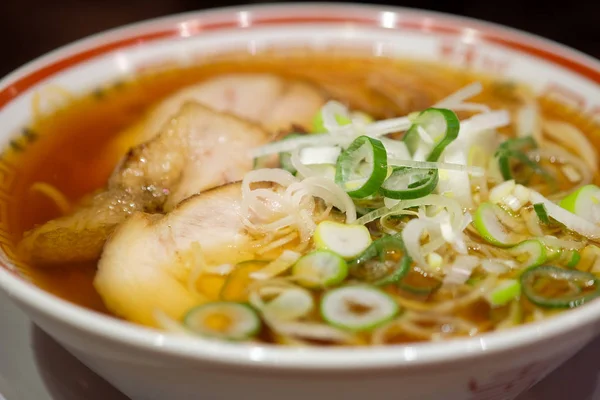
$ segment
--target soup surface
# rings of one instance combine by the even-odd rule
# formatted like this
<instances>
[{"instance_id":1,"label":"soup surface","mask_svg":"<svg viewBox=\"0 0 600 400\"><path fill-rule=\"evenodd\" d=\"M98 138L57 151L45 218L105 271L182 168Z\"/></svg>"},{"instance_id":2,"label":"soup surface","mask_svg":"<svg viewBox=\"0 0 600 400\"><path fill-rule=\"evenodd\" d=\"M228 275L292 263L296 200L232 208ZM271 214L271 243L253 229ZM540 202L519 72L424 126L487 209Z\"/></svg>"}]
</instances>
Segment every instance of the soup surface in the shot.
<instances>
[{"instance_id":1,"label":"soup surface","mask_svg":"<svg viewBox=\"0 0 600 400\"><path fill-rule=\"evenodd\" d=\"M398 60L307 54L294 56L235 56L184 69L172 67L141 72L134 80L109 83L83 98L72 98L56 89L51 95L69 99L57 112L38 115L3 155L18 167L18 179L9 222L23 261L23 273L44 289L76 304L149 326L229 340L259 340L290 345L330 344L363 345L446 339L502 329L545 318L594 299L599 293L600 249L594 245L600 231L597 149L600 127L577 110L533 94L523 85L435 65Z\"/></svg>"}]
</instances>

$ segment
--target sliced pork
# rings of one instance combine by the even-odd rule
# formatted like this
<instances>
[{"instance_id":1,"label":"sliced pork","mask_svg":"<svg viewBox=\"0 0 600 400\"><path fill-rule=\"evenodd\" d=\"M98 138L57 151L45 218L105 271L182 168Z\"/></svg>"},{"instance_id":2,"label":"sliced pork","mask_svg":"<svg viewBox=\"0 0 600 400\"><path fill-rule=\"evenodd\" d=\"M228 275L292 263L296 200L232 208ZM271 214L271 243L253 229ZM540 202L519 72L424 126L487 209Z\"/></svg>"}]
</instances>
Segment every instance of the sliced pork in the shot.
<instances>
[{"instance_id":1,"label":"sliced pork","mask_svg":"<svg viewBox=\"0 0 600 400\"><path fill-rule=\"evenodd\" d=\"M23 254L36 264L43 265L93 260L99 257L105 240L115 227L138 210L152 213L168 211L185 198L200 192L234 181L241 180L246 172L252 169L253 161L248 151L269 141L269 134L259 126L231 115L216 112L197 103L186 103L154 139L132 149L114 173L105 189L93 196L71 214L48 222L26 233L20 247Z\"/></svg>"},{"instance_id":2,"label":"sliced pork","mask_svg":"<svg viewBox=\"0 0 600 400\"><path fill-rule=\"evenodd\" d=\"M243 254L243 248L248 245L250 238L245 232L240 213L241 201L241 188L239 182L219 187L187 199L166 215L136 213L118 228L106 244L99 263L94 285L110 311L129 320L151 326L156 326L154 314L158 309L174 319L180 319L187 310L203 300L188 287L188 279L194 265L188 261L193 245L199 245L204 257L210 259L226 253L229 262L235 261L236 254Z\"/></svg>"}]
</instances>

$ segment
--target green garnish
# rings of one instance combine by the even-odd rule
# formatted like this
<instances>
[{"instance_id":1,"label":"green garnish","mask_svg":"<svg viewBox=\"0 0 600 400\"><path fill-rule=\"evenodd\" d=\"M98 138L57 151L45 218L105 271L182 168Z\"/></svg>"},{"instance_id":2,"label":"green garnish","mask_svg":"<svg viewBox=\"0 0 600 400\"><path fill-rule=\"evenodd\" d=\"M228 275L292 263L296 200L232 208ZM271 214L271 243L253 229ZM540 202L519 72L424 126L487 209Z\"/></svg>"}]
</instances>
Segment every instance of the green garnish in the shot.
<instances>
[{"instance_id":1,"label":"green garnish","mask_svg":"<svg viewBox=\"0 0 600 400\"><path fill-rule=\"evenodd\" d=\"M369 247L372 241L370 231L363 225L351 225L330 221L322 221L316 228L313 238L315 244L318 249L329 250L339 255L345 259L352 259L358 256Z\"/></svg>"},{"instance_id":2,"label":"green garnish","mask_svg":"<svg viewBox=\"0 0 600 400\"><path fill-rule=\"evenodd\" d=\"M514 179L516 183L527 184L531 177L535 174L541 175L550 183L554 182L553 178L536 162L531 160L527 155L527 152L537 148L537 142L530 136L525 137L508 139L501 144L495 154L496 159L497 158L500 171L504 180L509 180ZM528 173L524 175L521 173L515 176L518 165L528 168Z\"/></svg>"},{"instance_id":3,"label":"green garnish","mask_svg":"<svg viewBox=\"0 0 600 400\"><path fill-rule=\"evenodd\" d=\"M566 253L566 266L570 268L575 268L578 264L581 259L581 255L578 251L572 250L567 252Z\"/></svg>"},{"instance_id":4,"label":"green garnish","mask_svg":"<svg viewBox=\"0 0 600 400\"><path fill-rule=\"evenodd\" d=\"M367 136L360 136L354 140L350 146L340 155L337 164L335 182L347 192L350 197L357 198L365 198L377 192L386 178L387 174L387 153L381 141Z\"/></svg>"},{"instance_id":5,"label":"green garnish","mask_svg":"<svg viewBox=\"0 0 600 400\"><path fill-rule=\"evenodd\" d=\"M279 153L279 159L281 168L293 174L297 172L292 164L291 159L291 153L287 152ZM305 135L296 133L291 133L283 138L282 141L286 140L301 137Z\"/></svg>"},{"instance_id":6,"label":"green garnish","mask_svg":"<svg viewBox=\"0 0 600 400\"><path fill-rule=\"evenodd\" d=\"M537 266L543 264L547 259L547 255L546 246L540 241L536 239L531 239L522 242L510 249L509 252L526 268Z\"/></svg>"},{"instance_id":7,"label":"green garnish","mask_svg":"<svg viewBox=\"0 0 600 400\"><path fill-rule=\"evenodd\" d=\"M433 192L437 186L439 179L438 169L425 170L405 167L396 167L388 178L385 180L380 189L381 194L392 199L413 199L423 197Z\"/></svg>"},{"instance_id":8,"label":"green garnish","mask_svg":"<svg viewBox=\"0 0 600 400\"><path fill-rule=\"evenodd\" d=\"M582 187L567 196L560 201L559 205L563 208L581 217L593 222L597 222L597 209L600 205L600 189L598 186L589 184Z\"/></svg>"},{"instance_id":9,"label":"green garnish","mask_svg":"<svg viewBox=\"0 0 600 400\"><path fill-rule=\"evenodd\" d=\"M320 288L337 285L345 279L348 273L348 266L345 260L337 254L333 252L325 250L319 250L310 253L300 258L294 265L292 269L292 275L301 285L310 288Z\"/></svg>"},{"instance_id":10,"label":"green garnish","mask_svg":"<svg viewBox=\"0 0 600 400\"><path fill-rule=\"evenodd\" d=\"M312 123L312 128L311 133L324 133L328 130L325 128L322 113L320 110L313 118ZM350 124L352 121L351 119L345 116L340 115L336 115L335 118L338 124L342 126Z\"/></svg>"},{"instance_id":11,"label":"green garnish","mask_svg":"<svg viewBox=\"0 0 600 400\"><path fill-rule=\"evenodd\" d=\"M408 273L412 261L406 253L402 240L396 236L385 236L376 240L360 255L349 264L350 273L354 276L377 285L385 285L397 282L401 279Z\"/></svg>"},{"instance_id":12,"label":"green garnish","mask_svg":"<svg viewBox=\"0 0 600 400\"><path fill-rule=\"evenodd\" d=\"M572 308L580 306L600 295L600 280L594 275L590 273L576 270L570 270L552 266L541 266L528 269L521 276L521 283L523 292L529 300L534 304L544 308Z\"/></svg>"},{"instance_id":13,"label":"green garnish","mask_svg":"<svg viewBox=\"0 0 600 400\"><path fill-rule=\"evenodd\" d=\"M547 213L547 211L544 204L542 203L537 203L533 205L533 207L535 212L540 221L545 224L549 224L550 223L550 219Z\"/></svg>"},{"instance_id":14,"label":"green garnish","mask_svg":"<svg viewBox=\"0 0 600 400\"><path fill-rule=\"evenodd\" d=\"M247 304L234 302L213 302L198 306L190 310L184 318L184 324L190 331L203 336L235 341L248 339L258 334L261 327L261 321L254 309Z\"/></svg>"},{"instance_id":15,"label":"green garnish","mask_svg":"<svg viewBox=\"0 0 600 400\"><path fill-rule=\"evenodd\" d=\"M508 303L519 296L521 292L521 283L517 280L503 280L490 292L485 296L489 303L493 306L502 306Z\"/></svg>"},{"instance_id":16,"label":"green garnish","mask_svg":"<svg viewBox=\"0 0 600 400\"><path fill-rule=\"evenodd\" d=\"M384 292L374 287L366 285L357 285L353 286L348 286L328 291L323 297L320 308L322 317L326 322L335 327L345 330L356 332L369 331L392 319L399 311L399 307L393 298Z\"/></svg>"},{"instance_id":17,"label":"green garnish","mask_svg":"<svg viewBox=\"0 0 600 400\"><path fill-rule=\"evenodd\" d=\"M408 149L413 156L418 153L423 153L423 158L427 161L433 162L437 161L445 148L453 141L457 138L460 126L460 122L454 112L447 109L430 108L423 111L416 116L413 124L405 134L403 140L406 144ZM427 139L423 140L423 134Z\"/></svg>"},{"instance_id":18,"label":"green garnish","mask_svg":"<svg viewBox=\"0 0 600 400\"><path fill-rule=\"evenodd\" d=\"M491 203L481 203L476 211L473 222L475 227L479 233L487 242L500 247L510 247L519 243L520 237L502 224L497 215L497 213L505 213L507 217L511 217L500 207Z\"/></svg>"}]
</instances>

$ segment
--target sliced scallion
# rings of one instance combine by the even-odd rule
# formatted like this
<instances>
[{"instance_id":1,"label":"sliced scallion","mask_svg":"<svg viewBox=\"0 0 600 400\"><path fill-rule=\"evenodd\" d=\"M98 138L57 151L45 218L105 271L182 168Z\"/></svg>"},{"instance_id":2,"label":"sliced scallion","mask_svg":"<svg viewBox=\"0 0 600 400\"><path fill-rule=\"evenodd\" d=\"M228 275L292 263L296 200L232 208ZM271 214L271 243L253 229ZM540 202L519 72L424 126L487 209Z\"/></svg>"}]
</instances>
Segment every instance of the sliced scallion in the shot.
<instances>
[{"instance_id":1,"label":"sliced scallion","mask_svg":"<svg viewBox=\"0 0 600 400\"><path fill-rule=\"evenodd\" d=\"M537 174L543 177L550 183L554 183L553 179L537 162L533 161L527 156L527 152L537 148L537 143L531 136L508 139L501 144L495 154L498 161L499 168L503 178L507 180L513 179L518 183L526 184L533 175ZM515 176L516 164L525 166L526 175L519 174L519 176Z\"/></svg>"},{"instance_id":2,"label":"sliced scallion","mask_svg":"<svg viewBox=\"0 0 600 400\"><path fill-rule=\"evenodd\" d=\"M353 198L364 198L377 192L387 175L387 154L383 145L379 140L366 136L360 136L354 140L350 146L340 155L337 164L335 182L340 186Z\"/></svg>"},{"instance_id":3,"label":"sliced scallion","mask_svg":"<svg viewBox=\"0 0 600 400\"><path fill-rule=\"evenodd\" d=\"M538 203L543 203L550 218L565 226L567 228L581 235L591 239L595 239L600 238L600 227L594 222L583 217L581 217L563 208L553 202L534 190L531 190L530 199L533 204Z\"/></svg>"},{"instance_id":4,"label":"sliced scallion","mask_svg":"<svg viewBox=\"0 0 600 400\"><path fill-rule=\"evenodd\" d=\"M260 320L253 308L246 304L233 302L212 302L194 308L189 311L184 318L184 324L188 329L197 334L208 337L213 337L228 340L245 340L257 335L259 333L261 326Z\"/></svg>"},{"instance_id":5,"label":"sliced scallion","mask_svg":"<svg viewBox=\"0 0 600 400\"><path fill-rule=\"evenodd\" d=\"M262 314L265 319L269 321L293 321L304 317L311 313L314 308L314 298L310 291L296 287L281 289L279 293L275 292L269 294L276 296L266 302L260 301L250 298L251 302L254 300L258 304L252 303ZM264 289L270 289L267 285Z\"/></svg>"},{"instance_id":6,"label":"sliced scallion","mask_svg":"<svg viewBox=\"0 0 600 400\"><path fill-rule=\"evenodd\" d=\"M460 123L455 113L451 110L439 108L429 108L418 114L415 118L413 124L403 137L403 140L413 156L422 153L417 159L421 159L427 161L437 161L445 148L453 141L457 138L460 126Z\"/></svg>"},{"instance_id":7,"label":"sliced scallion","mask_svg":"<svg viewBox=\"0 0 600 400\"><path fill-rule=\"evenodd\" d=\"M589 221L597 223L600 216L600 189L598 186L589 184L582 187L567 196L560 201L559 205L563 208Z\"/></svg>"},{"instance_id":8,"label":"sliced scallion","mask_svg":"<svg viewBox=\"0 0 600 400\"><path fill-rule=\"evenodd\" d=\"M523 292L529 300L534 304L544 308L574 308L592 300L600 295L600 280L594 275L590 273L577 270L565 269L553 266L541 266L527 269L521 276L521 283Z\"/></svg>"},{"instance_id":9,"label":"sliced scallion","mask_svg":"<svg viewBox=\"0 0 600 400\"><path fill-rule=\"evenodd\" d=\"M283 152L279 154L279 159L281 168L293 174L297 172L291 161L291 152ZM290 139L298 138L304 136L304 135L297 133L293 133L283 137L282 141Z\"/></svg>"},{"instance_id":10,"label":"sliced scallion","mask_svg":"<svg viewBox=\"0 0 600 400\"><path fill-rule=\"evenodd\" d=\"M566 259L565 265L569 268L575 268L578 264L581 259L581 255L578 251L574 250L570 250L570 251L565 252L565 261Z\"/></svg>"},{"instance_id":11,"label":"sliced scallion","mask_svg":"<svg viewBox=\"0 0 600 400\"><path fill-rule=\"evenodd\" d=\"M500 144L495 155L497 158L501 174L505 180L509 180L513 179L513 174L510 162L512 157L525 155L524 151L537 148L537 143L531 136L527 136L523 137L509 139Z\"/></svg>"},{"instance_id":12,"label":"sliced scallion","mask_svg":"<svg viewBox=\"0 0 600 400\"><path fill-rule=\"evenodd\" d=\"M399 311L399 306L393 298L384 292L374 287L365 285L357 285L355 286L348 286L332 290L325 294L321 302L321 314L324 320L331 325L341 329L356 332L371 330L385 323L393 318Z\"/></svg>"},{"instance_id":13,"label":"sliced scallion","mask_svg":"<svg viewBox=\"0 0 600 400\"><path fill-rule=\"evenodd\" d=\"M327 129L325 128L322 111L319 111L313 118L312 122L312 126L311 133L320 133L327 132ZM351 124L352 120L346 116L337 114L335 117L336 122L341 126Z\"/></svg>"},{"instance_id":14,"label":"sliced scallion","mask_svg":"<svg viewBox=\"0 0 600 400\"><path fill-rule=\"evenodd\" d=\"M564 249L550 246L546 246L546 261L553 261L558 259L562 257L565 251Z\"/></svg>"},{"instance_id":15,"label":"sliced scallion","mask_svg":"<svg viewBox=\"0 0 600 400\"><path fill-rule=\"evenodd\" d=\"M405 250L402 240L396 236L385 236L376 240L361 254L349 264L350 272L355 277L372 283L376 285L384 285L396 282L403 278L410 269L411 260Z\"/></svg>"},{"instance_id":16,"label":"sliced scallion","mask_svg":"<svg viewBox=\"0 0 600 400\"><path fill-rule=\"evenodd\" d=\"M519 296L521 292L521 283L517 280L502 280L496 287L485 296L486 300L493 306L502 306L508 303Z\"/></svg>"},{"instance_id":17,"label":"sliced scallion","mask_svg":"<svg viewBox=\"0 0 600 400\"><path fill-rule=\"evenodd\" d=\"M339 255L330 251L324 250L319 250L310 253L300 258L294 265L292 269L292 275L301 285L310 288L322 288L335 285L341 283L346 277L348 273L348 266L345 260Z\"/></svg>"},{"instance_id":18,"label":"sliced scallion","mask_svg":"<svg viewBox=\"0 0 600 400\"><path fill-rule=\"evenodd\" d=\"M535 212L540 221L545 224L549 224L550 222L545 206L541 203L537 203L533 205L533 207Z\"/></svg>"},{"instance_id":19,"label":"sliced scallion","mask_svg":"<svg viewBox=\"0 0 600 400\"><path fill-rule=\"evenodd\" d=\"M520 241L520 237L511 231L501 223L496 213L507 213L502 208L494 204L488 203L481 203L476 211L473 222L476 229L483 238L490 243L500 247L510 247L515 245Z\"/></svg>"},{"instance_id":20,"label":"sliced scallion","mask_svg":"<svg viewBox=\"0 0 600 400\"><path fill-rule=\"evenodd\" d=\"M538 240L534 239L530 239L522 242L510 249L509 252L516 257L523 267L527 268L537 266L543 264L547 259L547 255L546 246Z\"/></svg>"},{"instance_id":21,"label":"sliced scallion","mask_svg":"<svg viewBox=\"0 0 600 400\"><path fill-rule=\"evenodd\" d=\"M438 169L425 170L405 167L396 167L386 180L383 183L380 189L381 194L392 199L413 199L423 197L433 192L437 186L439 179Z\"/></svg>"},{"instance_id":22,"label":"sliced scallion","mask_svg":"<svg viewBox=\"0 0 600 400\"><path fill-rule=\"evenodd\" d=\"M351 225L330 221L322 221L317 227L313 237L315 245L319 249L329 250L339 255L345 259L353 259L362 253L372 242L371 235L368 229L363 225Z\"/></svg>"}]
</instances>

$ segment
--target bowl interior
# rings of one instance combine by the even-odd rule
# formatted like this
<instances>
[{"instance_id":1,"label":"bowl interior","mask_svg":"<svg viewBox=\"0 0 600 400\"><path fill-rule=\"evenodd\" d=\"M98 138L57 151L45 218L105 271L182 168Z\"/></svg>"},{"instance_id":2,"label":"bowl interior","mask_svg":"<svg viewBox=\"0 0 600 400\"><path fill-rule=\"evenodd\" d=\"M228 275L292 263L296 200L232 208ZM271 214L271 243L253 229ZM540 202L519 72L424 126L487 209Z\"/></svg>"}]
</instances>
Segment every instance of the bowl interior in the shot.
<instances>
[{"instance_id":1,"label":"bowl interior","mask_svg":"<svg viewBox=\"0 0 600 400\"><path fill-rule=\"evenodd\" d=\"M212 356L218 353L221 358L247 362L274 362L280 365L313 365L324 360L321 351L308 350L300 353L283 349L240 349L226 344L199 345L203 340L193 341L168 336L91 313L46 294L28 283L27 271L15 256L14 240L11 233L13 202L10 197L20 176L13 163L19 154L27 150L31 140L26 124L40 112L50 113L74 95L82 95L104 84L127 78L148 70L197 63L232 51L253 54L294 50L332 52L351 50L377 57L393 57L438 62L526 82L539 94L558 100L587 118L600 120L600 63L574 51L527 34L485 23L433 13L399 9L337 5L291 5L246 8L187 14L141 23L95 36L49 54L23 67L0 82L0 145L4 150L0 162L0 285L20 301L81 329L93 329L101 334L139 346L153 346L159 336L163 350L202 356ZM454 345L424 344L382 351L365 350L366 364L380 365L416 360L425 362L482 350L500 350L544 336L563 332L570 323L575 328L600 318L600 304L596 303L539 325L528 326L500 335L492 334L473 339L456 341ZM357 354L343 356L344 351L326 350L336 355L320 366L341 367L345 357L356 358Z\"/></svg>"}]
</instances>

